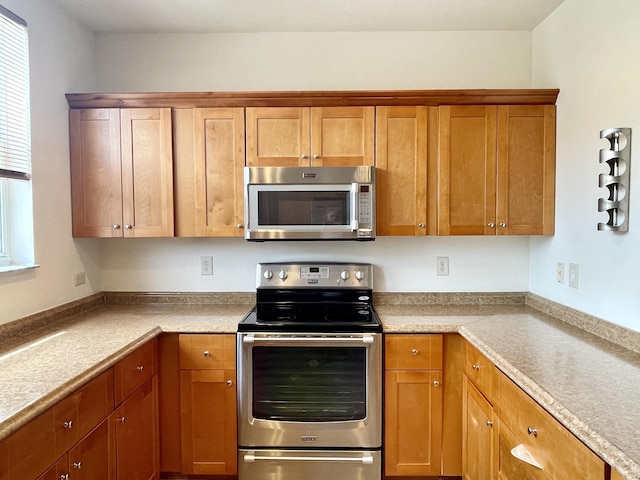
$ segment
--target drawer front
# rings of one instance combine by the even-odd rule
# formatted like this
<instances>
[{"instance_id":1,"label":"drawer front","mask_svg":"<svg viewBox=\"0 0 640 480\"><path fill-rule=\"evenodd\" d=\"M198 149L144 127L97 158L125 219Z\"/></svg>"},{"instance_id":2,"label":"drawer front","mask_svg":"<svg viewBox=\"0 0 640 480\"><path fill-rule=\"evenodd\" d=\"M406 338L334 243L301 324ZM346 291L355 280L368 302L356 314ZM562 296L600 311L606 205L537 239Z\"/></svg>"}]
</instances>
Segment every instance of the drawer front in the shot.
<instances>
[{"instance_id":1,"label":"drawer front","mask_svg":"<svg viewBox=\"0 0 640 480\"><path fill-rule=\"evenodd\" d=\"M138 388L153 376L157 367L157 341L153 339L140 347L117 363L114 367L114 384L115 402L117 406L121 403Z\"/></svg>"},{"instance_id":2,"label":"drawer front","mask_svg":"<svg viewBox=\"0 0 640 480\"><path fill-rule=\"evenodd\" d=\"M496 378L498 383L497 390L499 397L496 403L501 425L509 429L518 443L523 444L535 459L540 463L552 479L592 480L601 480L604 476L604 462L522 390L504 375L500 373Z\"/></svg>"},{"instance_id":3,"label":"drawer front","mask_svg":"<svg viewBox=\"0 0 640 480\"><path fill-rule=\"evenodd\" d=\"M516 457L511 453L512 449L520 443L513 433L504 425L500 424L498 435L498 478L501 480L551 480L552 477L544 470L529 464Z\"/></svg>"},{"instance_id":4,"label":"drawer front","mask_svg":"<svg viewBox=\"0 0 640 480\"><path fill-rule=\"evenodd\" d=\"M481 352L468 342L465 342L466 347L465 356L464 371L466 375L489 401L491 401L492 389L492 375L493 365Z\"/></svg>"},{"instance_id":5,"label":"drawer front","mask_svg":"<svg viewBox=\"0 0 640 480\"><path fill-rule=\"evenodd\" d=\"M443 336L438 334L387 334L385 337L385 370L442 370L443 366Z\"/></svg>"},{"instance_id":6,"label":"drawer front","mask_svg":"<svg viewBox=\"0 0 640 480\"><path fill-rule=\"evenodd\" d=\"M182 334L179 338L180 369L205 369L228 370L234 370L236 366L236 359L235 346L236 340L235 335L225 334Z\"/></svg>"},{"instance_id":7,"label":"drawer front","mask_svg":"<svg viewBox=\"0 0 640 480\"><path fill-rule=\"evenodd\" d=\"M54 435L54 409L50 409L34 419L7 438L9 480L23 480L36 478L46 470L58 457L55 452Z\"/></svg>"}]
</instances>

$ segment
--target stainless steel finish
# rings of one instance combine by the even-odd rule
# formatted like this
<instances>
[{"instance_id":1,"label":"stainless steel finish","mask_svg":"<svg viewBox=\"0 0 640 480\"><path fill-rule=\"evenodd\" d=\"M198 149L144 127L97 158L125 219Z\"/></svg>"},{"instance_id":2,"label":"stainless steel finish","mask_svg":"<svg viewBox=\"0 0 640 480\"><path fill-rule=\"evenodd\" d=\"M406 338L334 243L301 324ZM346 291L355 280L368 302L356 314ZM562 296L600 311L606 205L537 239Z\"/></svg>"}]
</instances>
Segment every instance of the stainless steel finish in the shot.
<instances>
[{"instance_id":1,"label":"stainless steel finish","mask_svg":"<svg viewBox=\"0 0 640 480\"><path fill-rule=\"evenodd\" d=\"M375 167L370 166L348 167L244 167L244 233L247 240L261 241L268 240L371 240L375 238L376 225L375 220ZM260 225L258 221L258 204L257 197L259 191L317 192L330 191L348 193L348 215L346 224ZM368 186L367 190L360 190L360 186Z\"/></svg>"},{"instance_id":2,"label":"stainless steel finish","mask_svg":"<svg viewBox=\"0 0 640 480\"><path fill-rule=\"evenodd\" d=\"M489 420L487 420L486 423L486 425L491 427L493 426L493 422Z\"/></svg>"},{"instance_id":3,"label":"stainless steel finish","mask_svg":"<svg viewBox=\"0 0 640 480\"><path fill-rule=\"evenodd\" d=\"M536 428L529 427L527 430L527 433L530 435L537 436L537 432L538 433Z\"/></svg>"},{"instance_id":4,"label":"stainless steel finish","mask_svg":"<svg viewBox=\"0 0 640 480\"><path fill-rule=\"evenodd\" d=\"M271 446L329 448L379 448L382 440L382 390L381 386L382 372L382 335L378 333L256 333L247 333L239 332L237 336L238 368L237 378L238 404L238 443L244 447ZM366 349L367 386L366 397L366 415L364 419L358 420L334 422L303 422L266 420L254 418L251 413L253 399L252 366L252 350L255 344L263 346L302 346L307 345L329 347L337 346L344 347L354 346ZM309 436L317 437L311 446L304 438Z\"/></svg>"},{"instance_id":5,"label":"stainless steel finish","mask_svg":"<svg viewBox=\"0 0 640 480\"><path fill-rule=\"evenodd\" d=\"M495 224L491 222L492 223L488 223L488 227L493 228L495 227Z\"/></svg>"},{"instance_id":6,"label":"stainless steel finish","mask_svg":"<svg viewBox=\"0 0 640 480\"><path fill-rule=\"evenodd\" d=\"M73 427L73 421L71 420L67 421L66 420L63 424L63 428L68 429L74 428Z\"/></svg>"},{"instance_id":7,"label":"stainless steel finish","mask_svg":"<svg viewBox=\"0 0 640 480\"><path fill-rule=\"evenodd\" d=\"M631 128L613 128L600 131L600 138L606 138L610 143L610 149L600 149L599 162L608 164L609 170L608 174L599 174L599 187L608 189L608 197L598 199L598 212L608 212L608 221L604 223L598 223L597 228L601 231L613 231L624 232L628 231L630 175L631 135Z\"/></svg>"},{"instance_id":8,"label":"stainless steel finish","mask_svg":"<svg viewBox=\"0 0 640 480\"><path fill-rule=\"evenodd\" d=\"M333 288L337 286L344 288L373 289L373 266L369 264L350 263L346 264L330 264L305 262L296 264L262 263L257 265L256 288L272 288L276 289L287 288ZM319 272L311 272L311 268L318 268ZM277 279L273 276L273 271L278 271ZM346 279L342 276L346 272Z\"/></svg>"},{"instance_id":9,"label":"stainless steel finish","mask_svg":"<svg viewBox=\"0 0 640 480\"><path fill-rule=\"evenodd\" d=\"M341 279L344 280L348 280L349 276L349 272L347 270L343 270L340 274Z\"/></svg>"},{"instance_id":10,"label":"stainless steel finish","mask_svg":"<svg viewBox=\"0 0 640 480\"><path fill-rule=\"evenodd\" d=\"M310 450L240 449L238 453L238 479L307 480L346 479L361 480L380 480L382 473L381 451L375 450L354 451L346 450Z\"/></svg>"}]
</instances>

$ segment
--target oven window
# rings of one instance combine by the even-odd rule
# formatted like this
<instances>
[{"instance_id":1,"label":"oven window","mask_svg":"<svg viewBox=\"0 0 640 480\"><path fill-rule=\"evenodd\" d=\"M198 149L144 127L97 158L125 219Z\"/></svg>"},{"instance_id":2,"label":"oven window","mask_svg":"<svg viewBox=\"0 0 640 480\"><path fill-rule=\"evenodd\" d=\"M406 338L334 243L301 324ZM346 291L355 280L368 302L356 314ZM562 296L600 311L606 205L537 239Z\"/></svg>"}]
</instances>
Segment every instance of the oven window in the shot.
<instances>
[{"instance_id":1,"label":"oven window","mask_svg":"<svg viewBox=\"0 0 640 480\"><path fill-rule=\"evenodd\" d=\"M345 191L281 191L263 190L258 192L258 217L259 225L285 226L290 225L349 225L349 192Z\"/></svg>"},{"instance_id":2,"label":"oven window","mask_svg":"<svg viewBox=\"0 0 640 480\"><path fill-rule=\"evenodd\" d=\"M366 417L366 347L278 347L266 346L253 348L253 417L260 419L288 421L315 422L361 420Z\"/></svg>"}]
</instances>

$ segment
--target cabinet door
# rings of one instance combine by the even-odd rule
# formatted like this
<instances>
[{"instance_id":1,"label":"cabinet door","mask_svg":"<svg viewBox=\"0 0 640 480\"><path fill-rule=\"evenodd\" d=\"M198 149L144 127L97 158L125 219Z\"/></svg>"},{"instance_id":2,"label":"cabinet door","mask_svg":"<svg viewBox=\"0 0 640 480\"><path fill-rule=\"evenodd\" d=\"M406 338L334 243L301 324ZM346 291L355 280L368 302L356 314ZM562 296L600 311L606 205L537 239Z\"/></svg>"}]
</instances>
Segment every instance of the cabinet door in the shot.
<instances>
[{"instance_id":1,"label":"cabinet door","mask_svg":"<svg viewBox=\"0 0 640 480\"><path fill-rule=\"evenodd\" d=\"M122 192L120 138L120 118L118 109L70 110L70 145L73 233L73 237L122 237Z\"/></svg>"},{"instance_id":2,"label":"cabinet door","mask_svg":"<svg viewBox=\"0 0 640 480\"><path fill-rule=\"evenodd\" d=\"M439 129L440 153L439 164L438 235L495 235L496 191L496 114L497 110L495 106L441 106L440 110Z\"/></svg>"},{"instance_id":3,"label":"cabinet door","mask_svg":"<svg viewBox=\"0 0 640 480\"><path fill-rule=\"evenodd\" d=\"M463 384L463 471L465 480L488 480L495 479L494 460L495 449L494 444L496 438L494 413L491 405L465 377Z\"/></svg>"},{"instance_id":4,"label":"cabinet door","mask_svg":"<svg viewBox=\"0 0 640 480\"><path fill-rule=\"evenodd\" d=\"M31 421L14 433L5 441L8 454L9 477L11 480L36 478L50 466L57 458L54 439L54 413L52 408Z\"/></svg>"},{"instance_id":5,"label":"cabinet door","mask_svg":"<svg viewBox=\"0 0 640 480\"><path fill-rule=\"evenodd\" d=\"M167 108L141 108L139 109L121 109L122 184L123 188L123 236L128 237L173 237L173 163L171 117L171 111Z\"/></svg>"},{"instance_id":6,"label":"cabinet door","mask_svg":"<svg viewBox=\"0 0 640 480\"><path fill-rule=\"evenodd\" d=\"M427 476L440 474L442 429L442 371L386 371L385 376L385 476Z\"/></svg>"},{"instance_id":7,"label":"cabinet door","mask_svg":"<svg viewBox=\"0 0 640 480\"><path fill-rule=\"evenodd\" d=\"M498 135L497 214L496 219L498 223L497 234L544 235L552 235L554 231L555 175L555 106L499 106L498 111Z\"/></svg>"},{"instance_id":8,"label":"cabinet door","mask_svg":"<svg viewBox=\"0 0 640 480\"><path fill-rule=\"evenodd\" d=\"M68 456L64 455L53 465L45 472L36 479L38 480L67 480L71 478L69 469ZM1 479L5 477L0 476Z\"/></svg>"},{"instance_id":9,"label":"cabinet door","mask_svg":"<svg viewBox=\"0 0 640 480\"><path fill-rule=\"evenodd\" d=\"M266 166L306 166L310 165L309 154L310 150L309 123L309 108L286 108L274 107L272 108L246 108L246 145L247 153L246 164L251 167Z\"/></svg>"},{"instance_id":10,"label":"cabinet door","mask_svg":"<svg viewBox=\"0 0 640 480\"><path fill-rule=\"evenodd\" d=\"M116 431L116 454L117 476L118 480L149 480L158 478L159 452L157 402L157 376L154 376L135 392L115 411Z\"/></svg>"},{"instance_id":11,"label":"cabinet door","mask_svg":"<svg viewBox=\"0 0 640 480\"><path fill-rule=\"evenodd\" d=\"M374 166L374 120L375 112L374 107L324 107L311 109L311 166Z\"/></svg>"},{"instance_id":12,"label":"cabinet door","mask_svg":"<svg viewBox=\"0 0 640 480\"><path fill-rule=\"evenodd\" d=\"M115 418L111 415L101 423L85 437L74 447L68 453L70 476L73 480L116 480L115 449Z\"/></svg>"},{"instance_id":13,"label":"cabinet door","mask_svg":"<svg viewBox=\"0 0 640 480\"><path fill-rule=\"evenodd\" d=\"M377 235L427 235L427 107L376 107L376 155Z\"/></svg>"},{"instance_id":14,"label":"cabinet door","mask_svg":"<svg viewBox=\"0 0 640 480\"><path fill-rule=\"evenodd\" d=\"M232 109L196 109L194 113L195 163L195 194L196 236L243 236L243 171L245 159L244 144L244 111L241 107Z\"/></svg>"},{"instance_id":15,"label":"cabinet door","mask_svg":"<svg viewBox=\"0 0 640 480\"><path fill-rule=\"evenodd\" d=\"M229 475L237 475L237 442L235 370L181 370L180 375L182 433L182 473L188 474Z\"/></svg>"}]
</instances>

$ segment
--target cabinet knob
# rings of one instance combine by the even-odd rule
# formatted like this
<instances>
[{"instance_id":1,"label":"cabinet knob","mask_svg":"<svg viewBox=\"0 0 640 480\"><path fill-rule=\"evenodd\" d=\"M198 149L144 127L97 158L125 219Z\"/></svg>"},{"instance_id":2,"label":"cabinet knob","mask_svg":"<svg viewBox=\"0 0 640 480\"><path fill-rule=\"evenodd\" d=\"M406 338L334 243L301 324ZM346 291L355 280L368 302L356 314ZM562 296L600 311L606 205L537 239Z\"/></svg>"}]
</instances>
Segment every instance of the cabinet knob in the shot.
<instances>
[{"instance_id":1,"label":"cabinet knob","mask_svg":"<svg viewBox=\"0 0 640 480\"><path fill-rule=\"evenodd\" d=\"M142 372L144 370L144 366L142 365L140 365L136 367L136 369L138 372Z\"/></svg>"},{"instance_id":2,"label":"cabinet knob","mask_svg":"<svg viewBox=\"0 0 640 480\"><path fill-rule=\"evenodd\" d=\"M113 229L117 230L121 228L121 226L117 224L114 224L113 227Z\"/></svg>"},{"instance_id":3,"label":"cabinet knob","mask_svg":"<svg viewBox=\"0 0 640 480\"><path fill-rule=\"evenodd\" d=\"M208 351L204 351L203 354L205 357L209 357L210 356L210 352Z\"/></svg>"},{"instance_id":4,"label":"cabinet knob","mask_svg":"<svg viewBox=\"0 0 640 480\"><path fill-rule=\"evenodd\" d=\"M318 154L314 154L313 158L315 159L319 159L320 157L320 155Z\"/></svg>"},{"instance_id":5,"label":"cabinet knob","mask_svg":"<svg viewBox=\"0 0 640 480\"><path fill-rule=\"evenodd\" d=\"M433 382L434 387L437 387L435 388L439 387L440 383L440 382L436 380L434 381Z\"/></svg>"},{"instance_id":6,"label":"cabinet knob","mask_svg":"<svg viewBox=\"0 0 640 480\"><path fill-rule=\"evenodd\" d=\"M527 432L530 435L537 436L537 429L532 427L528 427Z\"/></svg>"},{"instance_id":7,"label":"cabinet knob","mask_svg":"<svg viewBox=\"0 0 640 480\"><path fill-rule=\"evenodd\" d=\"M507 227L506 226L506 223L505 222L501 222L500 224L499 222L499 226L503 228Z\"/></svg>"},{"instance_id":8,"label":"cabinet knob","mask_svg":"<svg viewBox=\"0 0 640 480\"><path fill-rule=\"evenodd\" d=\"M132 225L128 224L125 224L124 227L126 229L131 229L133 228Z\"/></svg>"},{"instance_id":9,"label":"cabinet knob","mask_svg":"<svg viewBox=\"0 0 640 480\"><path fill-rule=\"evenodd\" d=\"M69 474L61 474L59 478L59 480L69 480Z\"/></svg>"},{"instance_id":10,"label":"cabinet knob","mask_svg":"<svg viewBox=\"0 0 640 480\"><path fill-rule=\"evenodd\" d=\"M424 223L419 223L418 226L419 228L423 228L425 227Z\"/></svg>"},{"instance_id":11,"label":"cabinet knob","mask_svg":"<svg viewBox=\"0 0 640 480\"><path fill-rule=\"evenodd\" d=\"M227 386L231 386L233 385L233 381L229 379L229 380L226 381Z\"/></svg>"},{"instance_id":12,"label":"cabinet knob","mask_svg":"<svg viewBox=\"0 0 640 480\"><path fill-rule=\"evenodd\" d=\"M67 421L66 420L63 424L63 427L67 429L71 429L73 426L73 421L71 420Z\"/></svg>"},{"instance_id":13,"label":"cabinet knob","mask_svg":"<svg viewBox=\"0 0 640 480\"><path fill-rule=\"evenodd\" d=\"M122 416L122 417L115 420L121 423L125 423L126 419L126 417L125 416Z\"/></svg>"},{"instance_id":14,"label":"cabinet knob","mask_svg":"<svg viewBox=\"0 0 640 480\"><path fill-rule=\"evenodd\" d=\"M495 224L491 222L492 223L488 223L488 227L493 228L495 227Z\"/></svg>"},{"instance_id":15,"label":"cabinet knob","mask_svg":"<svg viewBox=\"0 0 640 480\"><path fill-rule=\"evenodd\" d=\"M243 228L243 224L239 223L236 225L236 228L240 229Z\"/></svg>"},{"instance_id":16,"label":"cabinet knob","mask_svg":"<svg viewBox=\"0 0 640 480\"><path fill-rule=\"evenodd\" d=\"M413 348L411 352L413 355L417 355L419 352L418 350L414 348L414 350Z\"/></svg>"},{"instance_id":17,"label":"cabinet knob","mask_svg":"<svg viewBox=\"0 0 640 480\"><path fill-rule=\"evenodd\" d=\"M82 468L82 462L74 462L73 465L72 465L74 469L78 469L78 470Z\"/></svg>"},{"instance_id":18,"label":"cabinet knob","mask_svg":"<svg viewBox=\"0 0 640 480\"><path fill-rule=\"evenodd\" d=\"M486 423L486 425L491 427L492 425L493 427L493 422L489 420L487 420Z\"/></svg>"},{"instance_id":19,"label":"cabinet knob","mask_svg":"<svg viewBox=\"0 0 640 480\"><path fill-rule=\"evenodd\" d=\"M478 364L472 364L472 368L473 370L478 371L480 367Z\"/></svg>"},{"instance_id":20,"label":"cabinet knob","mask_svg":"<svg viewBox=\"0 0 640 480\"><path fill-rule=\"evenodd\" d=\"M309 158L308 155L304 154L302 154L301 157L303 159L307 159Z\"/></svg>"}]
</instances>

